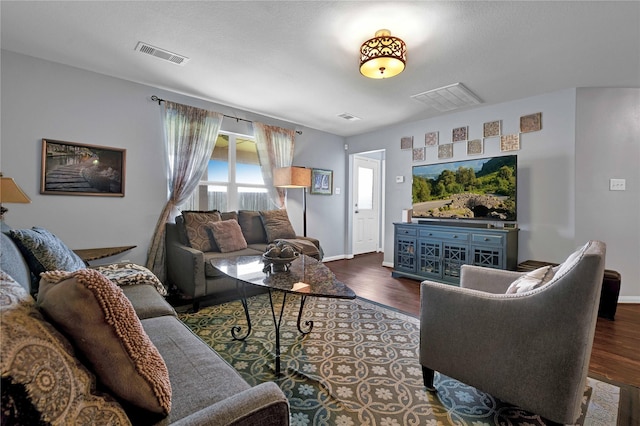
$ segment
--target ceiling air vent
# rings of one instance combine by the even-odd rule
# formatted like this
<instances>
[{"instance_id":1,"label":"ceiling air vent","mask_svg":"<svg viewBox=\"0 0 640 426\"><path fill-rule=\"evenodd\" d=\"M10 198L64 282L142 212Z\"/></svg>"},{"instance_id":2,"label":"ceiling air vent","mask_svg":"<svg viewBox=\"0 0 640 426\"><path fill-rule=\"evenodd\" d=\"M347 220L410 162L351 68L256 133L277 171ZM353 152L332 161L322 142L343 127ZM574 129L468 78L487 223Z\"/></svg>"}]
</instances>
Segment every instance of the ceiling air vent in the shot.
<instances>
[{"instance_id":1,"label":"ceiling air vent","mask_svg":"<svg viewBox=\"0 0 640 426\"><path fill-rule=\"evenodd\" d=\"M344 114L339 114L338 117L342 118L349 121L355 121L360 120L360 118L348 113L342 113Z\"/></svg>"},{"instance_id":2,"label":"ceiling air vent","mask_svg":"<svg viewBox=\"0 0 640 426\"><path fill-rule=\"evenodd\" d=\"M411 96L411 98L424 103L441 112L449 111L482 103L478 97L461 83L457 83L428 91Z\"/></svg>"},{"instance_id":3,"label":"ceiling air vent","mask_svg":"<svg viewBox=\"0 0 640 426\"><path fill-rule=\"evenodd\" d=\"M135 50L173 63L179 65L184 65L190 58L156 47L144 42L139 42L136 46Z\"/></svg>"}]
</instances>

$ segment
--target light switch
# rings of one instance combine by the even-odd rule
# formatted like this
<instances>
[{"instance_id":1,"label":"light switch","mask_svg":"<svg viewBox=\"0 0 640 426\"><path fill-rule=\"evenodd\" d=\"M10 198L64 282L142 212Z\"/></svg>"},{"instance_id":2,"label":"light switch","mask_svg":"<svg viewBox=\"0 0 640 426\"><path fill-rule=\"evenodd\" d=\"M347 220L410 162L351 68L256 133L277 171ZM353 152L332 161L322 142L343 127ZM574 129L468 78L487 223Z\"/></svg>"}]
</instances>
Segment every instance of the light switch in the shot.
<instances>
[{"instance_id":1,"label":"light switch","mask_svg":"<svg viewBox=\"0 0 640 426\"><path fill-rule=\"evenodd\" d=\"M613 191L625 191L626 189L626 180L624 179L610 179L610 190Z\"/></svg>"},{"instance_id":2,"label":"light switch","mask_svg":"<svg viewBox=\"0 0 640 426\"><path fill-rule=\"evenodd\" d=\"M396 183L403 183L404 181L404 176L396 176Z\"/></svg>"}]
</instances>

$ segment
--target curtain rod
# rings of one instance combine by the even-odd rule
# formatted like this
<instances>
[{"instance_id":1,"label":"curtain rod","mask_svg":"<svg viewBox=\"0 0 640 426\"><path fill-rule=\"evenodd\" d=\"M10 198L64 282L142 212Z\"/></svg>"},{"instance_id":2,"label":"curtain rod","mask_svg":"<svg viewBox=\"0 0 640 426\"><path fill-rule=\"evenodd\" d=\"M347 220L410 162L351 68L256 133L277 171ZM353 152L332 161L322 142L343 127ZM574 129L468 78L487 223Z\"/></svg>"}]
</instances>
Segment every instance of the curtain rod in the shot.
<instances>
[{"instance_id":1,"label":"curtain rod","mask_svg":"<svg viewBox=\"0 0 640 426\"><path fill-rule=\"evenodd\" d=\"M241 121L247 122L249 123L253 123L253 121L241 118L231 116L224 114L223 113L223 117L231 118L232 119L236 120L236 122ZM157 101L159 106L162 102L165 102L165 100L156 96L157 95L151 95L151 100L155 102ZM302 131L296 130L295 132L300 135L302 134Z\"/></svg>"}]
</instances>

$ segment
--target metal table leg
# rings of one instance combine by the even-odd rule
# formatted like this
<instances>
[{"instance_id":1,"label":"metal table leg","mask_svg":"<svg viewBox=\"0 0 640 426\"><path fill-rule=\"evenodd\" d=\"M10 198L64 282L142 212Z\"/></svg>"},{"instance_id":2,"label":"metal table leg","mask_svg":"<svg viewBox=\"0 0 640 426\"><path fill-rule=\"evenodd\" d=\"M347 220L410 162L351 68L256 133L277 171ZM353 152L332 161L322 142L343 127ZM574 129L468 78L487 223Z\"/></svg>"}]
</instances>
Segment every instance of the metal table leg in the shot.
<instances>
[{"instance_id":1,"label":"metal table leg","mask_svg":"<svg viewBox=\"0 0 640 426\"><path fill-rule=\"evenodd\" d=\"M303 311L307 296L303 295L301 295L301 300L299 312L297 322L297 327L300 333L304 335L308 334L312 331L313 327L313 321L311 320L305 320L304 325L309 328L306 331L301 328L301 319L303 312Z\"/></svg>"},{"instance_id":2,"label":"metal table leg","mask_svg":"<svg viewBox=\"0 0 640 426\"><path fill-rule=\"evenodd\" d=\"M252 328L246 295L246 288L244 283L242 283L238 280L236 280L236 287L241 296L241 302L243 306L248 326L247 332L242 336L237 335L242 329L242 327L237 325L232 327L231 332L233 339L241 341L245 340L251 332Z\"/></svg>"}]
</instances>

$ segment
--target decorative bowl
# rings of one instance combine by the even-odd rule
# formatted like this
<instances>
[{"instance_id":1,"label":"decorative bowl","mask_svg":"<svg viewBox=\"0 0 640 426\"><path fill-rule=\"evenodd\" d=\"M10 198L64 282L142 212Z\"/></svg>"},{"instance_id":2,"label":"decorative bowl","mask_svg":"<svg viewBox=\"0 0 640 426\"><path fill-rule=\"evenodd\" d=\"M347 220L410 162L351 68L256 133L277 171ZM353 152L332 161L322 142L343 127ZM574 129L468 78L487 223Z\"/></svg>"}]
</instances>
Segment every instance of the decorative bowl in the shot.
<instances>
[{"instance_id":1,"label":"decorative bowl","mask_svg":"<svg viewBox=\"0 0 640 426\"><path fill-rule=\"evenodd\" d=\"M288 257L284 258L280 257L270 257L263 254L262 258L263 256L265 266L265 270L270 269L274 272L283 272L288 271L290 265L297 257L297 252L296 255L292 257Z\"/></svg>"}]
</instances>

